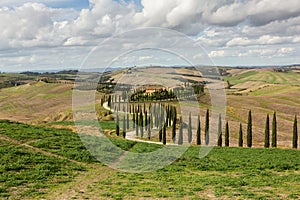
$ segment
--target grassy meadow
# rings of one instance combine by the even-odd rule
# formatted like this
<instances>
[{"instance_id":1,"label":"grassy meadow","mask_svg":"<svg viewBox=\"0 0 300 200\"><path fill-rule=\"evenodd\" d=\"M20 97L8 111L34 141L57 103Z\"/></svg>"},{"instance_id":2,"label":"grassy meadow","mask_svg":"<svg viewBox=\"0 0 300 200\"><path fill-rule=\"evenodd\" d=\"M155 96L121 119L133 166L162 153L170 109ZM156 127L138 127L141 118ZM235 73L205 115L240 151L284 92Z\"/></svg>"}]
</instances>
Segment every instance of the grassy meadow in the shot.
<instances>
[{"instance_id":1,"label":"grassy meadow","mask_svg":"<svg viewBox=\"0 0 300 200\"><path fill-rule=\"evenodd\" d=\"M300 190L299 186L300 176L300 152L296 150L235 148L214 148L207 157L200 159L198 155L200 147L193 146L188 149L185 154L172 164L154 172L142 173L127 173L112 169L100 163L88 152L77 134L67 130L45 128L2 120L0 124L1 151L2 155L1 168L0 196L4 199L89 199L208 199L216 198L221 199L295 199L300 198ZM157 145L140 143L129 141L114 137L111 141L125 151L138 152L153 151L163 146Z\"/></svg>"}]
</instances>

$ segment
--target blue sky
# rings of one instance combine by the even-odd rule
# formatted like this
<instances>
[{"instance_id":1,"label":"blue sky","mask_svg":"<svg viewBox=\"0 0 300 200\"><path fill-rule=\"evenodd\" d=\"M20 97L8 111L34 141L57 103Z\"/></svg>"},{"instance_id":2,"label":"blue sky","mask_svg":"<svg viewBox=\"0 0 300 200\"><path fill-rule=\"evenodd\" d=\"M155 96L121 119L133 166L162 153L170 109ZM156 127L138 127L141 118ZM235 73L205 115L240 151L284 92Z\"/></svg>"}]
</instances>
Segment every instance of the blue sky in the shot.
<instances>
[{"instance_id":1,"label":"blue sky","mask_svg":"<svg viewBox=\"0 0 300 200\"><path fill-rule=\"evenodd\" d=\"M43 69L79 68L81 64L90 51L100 43L118 34L120 38L128 31L148 27L163 28L178 33L182 33L182 37L191 38L195 44L200 45L208 57L217 65L246 66L300 64L300 5L298 0L251 0L247 1L225 0L142 0L18 0L1 0L0 5L0 34L0 71L17 71ZM107 45L107 52L121 50L125 53L143 46L154 48L158 46L168 48L169 41L172 36L166 35L159 37L152 41L148 39L156 36L156 32L151 35L144 31L143 35L131 35L123 40L121 44ZM136 53L134 59L130 58L125 62L129 65L145 62L145 64L153 62L164 65L178 65L176 59L158 57L157 54L147 56L143 55L139 58ZM202 52L197 52L193 49L185 46L182 52L193 55L201 65ZM91 68L104 66L108 58L99 56L99 63Z\"/></svg>"},{"instance_id":2,"label":"blue sky","mask_svg":"<svg viewBox=\"0 0 300 200\"><path fill-rule=\"evenodd\" d=\"M44 4L47 5L50 7L57 8L74 8L80 10L83 8L88 8L89 6L89 1L87 0L72 0L68 1L64 1L51 3L51 2Z\"/></svg>"}]
</instances>

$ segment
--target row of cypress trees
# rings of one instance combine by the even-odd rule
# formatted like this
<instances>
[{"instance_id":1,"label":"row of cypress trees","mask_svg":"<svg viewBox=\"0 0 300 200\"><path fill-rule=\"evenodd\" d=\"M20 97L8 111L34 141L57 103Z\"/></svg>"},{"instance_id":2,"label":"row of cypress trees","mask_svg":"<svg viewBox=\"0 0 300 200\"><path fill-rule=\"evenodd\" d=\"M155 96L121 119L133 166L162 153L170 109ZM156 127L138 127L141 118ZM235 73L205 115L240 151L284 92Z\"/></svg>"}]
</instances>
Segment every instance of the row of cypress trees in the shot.
<instances>
[{"instance_id":1,"label":"row of cypress trees","mask_svg":"<svg viewBox=\"0 0 300 200\"><path fill-rule=\"evenodd\" d=\"M144 131L147 132L147 137L150 141L151 137L151 130L155 125L159 131L159 141L166 145L166 128L171 126L172 136L171 135L173 143L177 142L179 145L183 144L183 131L184 127L182 117L179 118L179 127L178 138L176 138L176 134L177 116L176 107L168 105L166 106L162 104L154 104L154 117L150 110L152 105L149 105L148 110L146 108L146 104L142 107L139 105L130 110L130 114L132 112L132 117L133 121L132 128L136 130L136 136L141 136L139 137L144 138ZM272 122L272 130L270 130L270 118L268 113L266 119L265 130L264 147L267 148L271 147L276 148L277 146L277 121L276 112L274 112ZM248 114L247 131L246 140L247 147L251 148L253 144L252 121L252 111L250 110ZM204 137L205 141L205 145L208 145L210 141L209 130L209 109L207 109L205 119ZM298 148L298 142L297 115L296 117L295 115L293 129L293 133L292 148ZM196 144L201 146L201 130L200 115L198 115L197 123L196 138ZM223 143L222 138L222 124L221 115L219 115L218 126L218 138L217 145L221 147ZM192 132L192 125L191 114L189 114L187 132L187 137L188 143L191 143L193 135ZM228 120L225 125L224 142L224 146L229 146L229 137L230 133ZM129 113L127 113L127 117L123 116L123 129L122 134L125 139L126 136L126 129L129 129ZM242 123L240 123L238 138L238 146L242 148L244 143L243 138L243 132ZM117 113L116 126L116 133L119 137L120 133L119 117ZM149 115L147 111L149 111Z\"/></svg>"},{"instance_id":2,"label":"row of cypress trees","mask_svg":"<svg viewBox=\"0 0 300 200\"><path fill-rule=\"evenodd\" d=\"M271 136L270 125L270 119L269 114L267 114L265 128L264 148L269 148L271 147L276 148L277 146L277 120L276 113L275 111L273 115L272 126L272 134ZM253 140L252 133L252 114L251 109L248 114L247 131L247 147L251 148L252 146L252 138ZM297 120L297 116L295 115L293 126L293 131L292 148L297 148L298 146L298 137ZM219 116L218 132L219 136L218 142L218 146L222 146L222 127L221 116ZM243 133L242 124L240 123L238 138L238 145L239 147L243 147ZM225 146L229 146L229 125L227 120L225 128ZM271 137L271 142L270 140Z\"/></svg>"}]
</instances>

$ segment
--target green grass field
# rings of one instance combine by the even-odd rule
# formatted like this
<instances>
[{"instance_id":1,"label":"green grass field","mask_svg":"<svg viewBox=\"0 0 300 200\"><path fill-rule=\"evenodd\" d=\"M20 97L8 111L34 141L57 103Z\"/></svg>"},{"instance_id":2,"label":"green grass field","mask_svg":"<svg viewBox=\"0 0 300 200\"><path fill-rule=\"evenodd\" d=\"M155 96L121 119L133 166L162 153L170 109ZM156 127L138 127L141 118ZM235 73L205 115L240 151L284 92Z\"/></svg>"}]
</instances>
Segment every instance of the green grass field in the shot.
<instances>
[{"instance_id":1,"label":"green grass field","mask_svg":"<svg viewBox=\"0 0 300 200\"><path fill-rule=\"evenodd\" d=\"M290 72L282 73L284 72L264 71L259 71L261 72L255 71L250 71L242 73L229 77L225 77L224 80L228 81L232 84L237 85L235 84L243 83L249 81L254 81L263 82L271 84L280 84L289 85L300 86L299 79L300 81L300 74L294 72Z\"/></svg>"},{"instance_id":2,"label":"green grass field","mask_svg":"<svg viewBox=\"0 0 300 200\"><path fill-rule=\"evenodd\" d=\"M65 130L39 127L6 121L0 121L1 164L0 183L0 196L4 199L60 199L65 198L72 199L213 199L300 199L300 193L300 151L296 150L236 148L214 148L209 155L202 159L198 157L200 147L193 146L188 149L183 156L172 164L154 172L142 173L127 173L112 169L105 166L92 157L80 140L78 134ZM135 152L151 152L164 146L139 143L116 138L111 138L112 143L124 150ZM106 158L112 158L119 152L111 152ZM105 147L106 143L101 143L102 139L97 138L100 142L101 146ZM96 136L86 136L93 141ZM126 163L136 167L134 163Z\"/></svg>"}]
</instances>

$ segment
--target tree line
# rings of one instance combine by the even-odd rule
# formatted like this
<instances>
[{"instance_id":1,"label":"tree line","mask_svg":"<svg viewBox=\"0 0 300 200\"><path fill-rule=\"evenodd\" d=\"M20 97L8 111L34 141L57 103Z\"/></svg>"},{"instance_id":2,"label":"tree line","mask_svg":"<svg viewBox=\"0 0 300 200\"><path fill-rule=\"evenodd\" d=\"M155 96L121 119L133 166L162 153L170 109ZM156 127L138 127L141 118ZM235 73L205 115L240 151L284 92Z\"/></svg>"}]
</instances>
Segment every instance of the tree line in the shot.
<instances>
[{"instance_id":1,"label":"tree line","mask_svg":"<svg viewBox=\"0 0 300 200\"><path fill-rule=\"evenodd\" d=\"M127 113L127 114L123 116L123 130L122 135L126 138L126 129L132 128L136 133L136 137L146 138L150 140L152 136L151 130L155 127L158 131L158 140L164 144L166 144L166 129L170 126L171 136L171 141L179 145L183 144L184 129L187 129L187 142L192 144L193 138L193 130L191 116L190 112L188 118L188 124L183 123L182 116L178 116L175 106L161 103L151 103L147 106L145 104L129 104L127 103L125 107L123 104L123 111ZM264 136L264 148L271 148L269 147L277 148L277 117L276 112L273 112L272 123L268 113L266 117ZM224 133L224 142L222 141L223 137L223 128L221 115L219 115L217 132L218 136L217 145L226 147L230 146L230 131L229 122L226 121ZM252 115L252 111L250 109L248 113L246 136L246 146L250 148L253 146ZM208 108L205 115L204 134L204 144L209 146L210 142L210 112ZM298 138L297 116L295 115L294 119L292 137L292 148L298 148ZM201 145L202 143L200 113L197 118L195 140L196 145ZM238 135L238 147L244 147L244 136L242 123L240 123ZM117 135L120 135L120 130L119 117L117 113L117 117L116 131ZM122 110L120 105L114 107L116 111ZM110 96L105 99L112 103ZM133 122L130 128L130 117Z\"/></svg>"}]
</instances>

